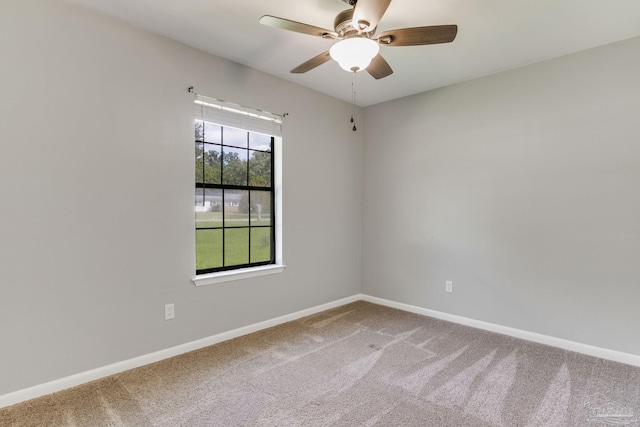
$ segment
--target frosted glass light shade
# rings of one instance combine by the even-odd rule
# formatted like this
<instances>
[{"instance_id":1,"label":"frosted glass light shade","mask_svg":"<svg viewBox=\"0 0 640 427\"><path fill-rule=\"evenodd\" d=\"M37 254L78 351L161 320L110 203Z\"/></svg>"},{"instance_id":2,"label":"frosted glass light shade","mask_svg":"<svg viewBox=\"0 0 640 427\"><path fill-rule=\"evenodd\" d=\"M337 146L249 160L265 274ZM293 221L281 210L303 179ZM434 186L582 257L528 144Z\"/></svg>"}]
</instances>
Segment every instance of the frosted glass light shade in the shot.
<instances>
[{"instance_id":1,"label":"frosted glass light shade","mask_svg":"<svg viewBox=\"0 0 640 427\"><path fill-rule=\"evenodd\" d=\"M333 45L330 50L330 55L344 70L356 72L361 71L367 68L372 60L379 52L379 46L377 42L363 37L355 37L340 41Z\"/></svg>"}]
</instances>

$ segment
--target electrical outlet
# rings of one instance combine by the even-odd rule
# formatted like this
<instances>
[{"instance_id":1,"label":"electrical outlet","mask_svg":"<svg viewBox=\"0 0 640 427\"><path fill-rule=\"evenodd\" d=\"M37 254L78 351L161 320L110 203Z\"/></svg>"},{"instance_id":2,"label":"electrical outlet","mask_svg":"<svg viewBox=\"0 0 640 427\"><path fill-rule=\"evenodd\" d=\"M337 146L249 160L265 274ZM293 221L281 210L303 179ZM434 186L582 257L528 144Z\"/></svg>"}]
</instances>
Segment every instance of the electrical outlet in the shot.
<instances>
[{"instance_id":1,"label":"electrical outlet","mask_svg":"<svg viewBox=\"0 0 640 427\"><path fill-rule=\"evenodd\" d=\"M165 320L169 320L175 318L174 305L173 303L170 304L166 304L165 307Z\"/></svg>"},{"instance_id":2,"label":"electrical outlet","mask_svg":"<svg viewBox=\"0 0 640 427\"><path fill-rule=\"evenodd\" d=\"M446 292L453 292L453 282L451 281L446 281L445 284L445 288Z\"/></svg>"}]
</instances>

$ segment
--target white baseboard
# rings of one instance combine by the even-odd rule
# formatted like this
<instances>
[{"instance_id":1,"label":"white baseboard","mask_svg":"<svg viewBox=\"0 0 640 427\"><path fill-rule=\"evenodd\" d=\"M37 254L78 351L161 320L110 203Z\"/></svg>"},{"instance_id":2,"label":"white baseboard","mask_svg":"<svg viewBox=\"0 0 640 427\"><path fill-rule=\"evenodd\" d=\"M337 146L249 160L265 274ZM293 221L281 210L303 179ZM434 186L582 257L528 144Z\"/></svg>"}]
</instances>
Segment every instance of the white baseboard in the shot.
<instances>
[{"instance_id":1,"label":"white baseboard","mask_svg":"<svg viewBox=\"0 0 640 427\"><path fill-rule=\"evenodd\" d=\"M607 349L558 338L482 321L472 319L402 303L362 294L359 299L369 302L439 319L480 329L555 347L596 357L626 364L640 367L640 356Z\"/></svg>"},{"instance_id":2,"label":"white baseboard","mask_svg":"<svg viewBox=\"0 0 640 427\"><path fill-rule=\"evenodd\" d=\"M112 364L99 368L66 377L0 396L0 408L9 406L96 380L142 366L183 354L225 341L275 326L304 317L360 300L360 294L349 297L265 321L243 327L198 340Z\"/></svg>"},{"instance_id":3,"label":"white baseboard","mask_svg":"<svg viewBox=\"0 0 640 427\"><path fill-rule=\"evenodd\" d=\"M193 351L231 339L242 336L327 310L361 300L410 312L514 337L592 356L640 367L640 356L597 347L486 322L375 297L363 294L358 294L346 298L229 331L205 338L123 361L42 384L0 396L0 408L9 406L86 383L152 363Z\"/></svg>"}]
</instances>

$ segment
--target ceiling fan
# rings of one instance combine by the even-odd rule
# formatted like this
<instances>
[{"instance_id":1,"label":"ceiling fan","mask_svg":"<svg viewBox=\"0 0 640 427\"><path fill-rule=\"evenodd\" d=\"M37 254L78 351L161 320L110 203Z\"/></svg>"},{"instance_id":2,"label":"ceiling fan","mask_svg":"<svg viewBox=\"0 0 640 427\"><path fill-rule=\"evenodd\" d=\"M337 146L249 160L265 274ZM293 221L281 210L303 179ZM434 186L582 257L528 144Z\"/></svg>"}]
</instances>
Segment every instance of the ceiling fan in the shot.
<instances>
[{"instance_id":1,"label":"ceiling fan","mask_svg":"<svg viewBox=\"0 0 640 427\"><path fill-rule=\"evenodd\" d=\"M379 22L392 0L341 0L353 7L339 13L334 20L334 31L282 18L266 15L261 17L259 22L264 25L333 40L339 40L330 50L322 53L301 64L290 71L292 73L305 73L332 59L336 60L344 70L354 72L365 70L376 79L384 78L394 72L379 52L380 46L413 46L453 42L457 33L457 25L426 26L385 31L374 37Z\"/></svg>"}]
</instances>

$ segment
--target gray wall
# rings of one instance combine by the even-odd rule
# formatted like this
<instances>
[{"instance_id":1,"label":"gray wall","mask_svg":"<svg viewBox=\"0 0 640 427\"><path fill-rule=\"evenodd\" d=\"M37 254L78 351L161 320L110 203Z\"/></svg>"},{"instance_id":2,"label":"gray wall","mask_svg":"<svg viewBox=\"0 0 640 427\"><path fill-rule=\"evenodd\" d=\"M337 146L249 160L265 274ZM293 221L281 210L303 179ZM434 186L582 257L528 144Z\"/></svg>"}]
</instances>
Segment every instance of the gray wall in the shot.
<instances>
[{"instance_id":1,"label":"gray wall","mask_svg":"<svg viewBox=\"0 0 640 427\"><path fill-rule=\"evenodd\" d=\"M361 261L362 132L352 132L348 122L351 105L61 2L42 0L2 0L0 8L0 252L0 395L360 293ZM289 112L284 128L284 260L288 268L281 274L197 288L190 281L195 269L193 193L193 98L186 90L191 84L202 94L279 113ZM176 319L164 322L164 303L175 302Z\"/></svg>"},{"instance_id":2,"label":"gray wall","mask_svg":"<svg viewBox=\"0 0 640 427\"><path fill-rule=\"evenodd\" d=\"M640 323L640 146L640 37L371 107L365 109L365 181L363 236L363 292L374 296L542 334L640 355L639 327ZM445 294L445 280L453 280L454 293Z\"/></svg>"}]
</instances>

